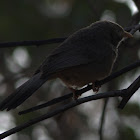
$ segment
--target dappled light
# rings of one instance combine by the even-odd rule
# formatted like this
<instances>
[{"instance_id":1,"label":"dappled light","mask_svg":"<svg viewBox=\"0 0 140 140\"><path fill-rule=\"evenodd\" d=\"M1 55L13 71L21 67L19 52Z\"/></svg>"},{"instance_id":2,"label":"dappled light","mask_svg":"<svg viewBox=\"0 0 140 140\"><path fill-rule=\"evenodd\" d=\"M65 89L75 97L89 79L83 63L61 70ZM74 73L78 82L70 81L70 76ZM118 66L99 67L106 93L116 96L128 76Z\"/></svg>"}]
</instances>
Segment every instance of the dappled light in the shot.
<instances>
[{"instance_id":1,"label":"dappled light","mask_svg":"<svg viewBox=\"0 0 140 140\"><path fill-rule=\"evenodd\" d=\"M51 136L49 136L47 130L45 130L45 127L41 126L36 126L33 130L32 136L33 134L33 139L38 140L47 140L45 139L49 140L51 140L53 139L49 137Z\"/></svg>"},{"instance_id":2,"label":"dappled light","mask_svg":"<svg viewBox=\"0 0 140 140\"><path fill-rule=\"evenodd\" d=\"M114 11L107 10L105 11L104 12L101 17L101 20L107 20L114 21L115 23L116 20L115 13L112 12Z\"/></svg>"},{"instance_id":3,"label":"dappled light","mask_svg":"<svg viewBox=\"0 0 140 140\"><path fill-rule=\"evenodd\" d=\"M1 123L0 128L0 133L6 130L11 127L14 127L15 125L15 121L11 113L7 112L1 112L0 115L1 119L0 120L0 125ZM5 138L5 140L14 140L12 139L17 140L17 136L16 135L14 136Z\"/></svg>"},{"instance_id":4,"label":"dappled light","mask_svg":"<svg viewBox=\"0 0 140 140\"><path fill-rule=\"evenodd\" d=\"M30 66L31 60L29 55L26 49L25 48L21 48L19 47L15 49L13 53L13 57L12 55L14 62L15 60L15 64L16 63L22 68L26 68Z\"/></svg>"},{"instance_id":5,"label":"dappled light","mask_svg":"<svg viewBox=\"0 0 140 140\"><path fill-rule=\"evenodd\" d=\"M10 72L17 73L21 71L21 68L17 65L12 57L13 56L8 55L10 56L6 56L5 60L6 58L6 64Z\"/></svg>"},{"instance_id":6,"label":"dappled light","mask_svg":"<svg viewBox=\"0 0 140 140\"><path fill-rule=\"evenodd\" d=\"M132 0L113 0L115 1L123 3L125 3L129 6L132 13L133 14L139 11L138 10L138 9Z\"/></svg>"},{"instance_id":7,"label":"dappled light","mask_svg":"<svg viewBox=\"0 0 140 140\"><path fill-rule=\"evenodd\" d=\"M44 6L43 4L40 8L40 9L43 13L47 15L47 16L53 18L51 17L55 18L68 16L68 13L69 15L72 9L70 8L72 8L68 1L62 0L53 0L55 1L49 0L45 0Z\"/></svg>"},{"instance_id":8,"label":"dappled light","mask_svg":"<svg viewBox=\"0 0 140 140\"><path fill-rule=\"evenodd\" d=\"M15 83L15 88L17 88L28 80L30 78L24 77L20 79Z\"/></svg>"}]
</instances>

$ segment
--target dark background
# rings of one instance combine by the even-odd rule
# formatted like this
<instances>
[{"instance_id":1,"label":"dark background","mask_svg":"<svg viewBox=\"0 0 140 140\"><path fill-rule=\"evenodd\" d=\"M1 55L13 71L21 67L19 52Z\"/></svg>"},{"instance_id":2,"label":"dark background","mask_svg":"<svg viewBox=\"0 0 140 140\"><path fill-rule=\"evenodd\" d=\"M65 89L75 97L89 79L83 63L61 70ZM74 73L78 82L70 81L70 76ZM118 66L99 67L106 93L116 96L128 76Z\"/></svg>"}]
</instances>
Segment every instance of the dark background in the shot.
<instances>
[{"instance_id":1,"label":"dark background","mask_svg":"<svg viewBox=\"0 0 140 140\"><path fill-rule=\"evenodd\" d=\"M132 0L126 2L119 0L122 2L111 0L21 0L23 1L15 0L13 1L9 0L4 1L0 1L0 42L50 39L48 38L63 37L68 36L79 29L89 25L98 20L111 20L116 22L125 27L131 25L132 17L136 13L136 8ZM50 119L43 121L16 134L7 138L7 140L57 140L98 140L99 138L98 132L100 124L100 119L104 102L104 100L99 100L86 103L60 114ZM0 48L0 101L5 97L12 93L16 87L20 85L32 75L34 71L51 51L59 44L55 45L31 46L21 46L5 48ZM105 140L125 140L123 139L132 140L140 140L140 114L139 116L140 109L139 102L140 96L138 91L131 99L123 111L117 108L119 98L111 98L107 105L105 120L105 124L103 132ZM56 106L26 115L20 116L17 115L18 111L22 110L61 95L69 93L69 91L58 79L53 81L49 81L30 98L14 111L6 112L0 112L0 132L3 132L26 121L56 108ZM139 44L139 32L137 32L134 37L119 49L119 54L118 59L115 65L114 71L117 71L125 66L134 62L139 59L140 55ZM106 91L124 88L130 85L130 84L139 74L139 68L122 76L103 86L100 91L104 92ZM93 92L91 91L84 95L93 94Z\"/></svg>"}]
</instances>

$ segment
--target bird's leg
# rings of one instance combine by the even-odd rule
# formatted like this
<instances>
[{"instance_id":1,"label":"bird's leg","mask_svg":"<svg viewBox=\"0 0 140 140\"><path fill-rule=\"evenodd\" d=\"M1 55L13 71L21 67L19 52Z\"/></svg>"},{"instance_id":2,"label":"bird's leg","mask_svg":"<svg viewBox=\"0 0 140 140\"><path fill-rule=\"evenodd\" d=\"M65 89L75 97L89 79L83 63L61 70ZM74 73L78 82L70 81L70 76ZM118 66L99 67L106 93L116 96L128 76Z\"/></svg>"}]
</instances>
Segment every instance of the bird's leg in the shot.
<instances>
[{"instance_id":1,"label":"bird's leg","mask_svg":"<svg viewBox=\"0 0 140 140\"><path fill-rule=\"evenodd\" d=\"M93 92L97 93L99 90L99 88L102 86L95 86L95 82L93 82L92 85Z\"/></svg>"},{"instance_id":2,"label":"bird's leg","mask_svg":"<svg viewBox=\"0 0 140 140\"><path fill-rule=\"evenodd\" d=\"M77 95L76 92L77 90L70 87L68 88L72 91L73 95L73 99L76 100L78 99L80 95Z\"/></svg>"}]
</instances>

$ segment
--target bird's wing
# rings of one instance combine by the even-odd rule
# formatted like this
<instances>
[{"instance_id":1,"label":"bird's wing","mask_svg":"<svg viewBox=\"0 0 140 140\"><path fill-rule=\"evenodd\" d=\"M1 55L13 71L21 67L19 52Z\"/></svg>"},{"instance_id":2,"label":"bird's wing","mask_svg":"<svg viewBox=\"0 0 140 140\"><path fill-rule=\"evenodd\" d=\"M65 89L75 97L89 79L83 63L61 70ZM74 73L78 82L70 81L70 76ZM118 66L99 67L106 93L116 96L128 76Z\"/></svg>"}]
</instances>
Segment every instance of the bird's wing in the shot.
<instances>
[{"instance_id":1,"label":"bird's wing","mask_svg":"<svg viewBox=\"0 0 140 140\"><path fill-rule=\"evenodd\" d=\"M105 47L103 42L99 40L98 39L95 33L94 34L89 34L89 33L85 31L83 32L82 30L82 33L79 33L79 32L75 34L70 37L65 41L59 47L55 49L51 55L46 59L42 65L43 76L44 75L49 75L68 68L76 66L85 64L89 64L91 62L101 63L105 56L107 56L110 51L109 47ZM103 51L100 49L109 49L105 51L108 53L104 53L105 50ZM92 35L92 37L90 36Z\"/></svg>"}]
</instances>

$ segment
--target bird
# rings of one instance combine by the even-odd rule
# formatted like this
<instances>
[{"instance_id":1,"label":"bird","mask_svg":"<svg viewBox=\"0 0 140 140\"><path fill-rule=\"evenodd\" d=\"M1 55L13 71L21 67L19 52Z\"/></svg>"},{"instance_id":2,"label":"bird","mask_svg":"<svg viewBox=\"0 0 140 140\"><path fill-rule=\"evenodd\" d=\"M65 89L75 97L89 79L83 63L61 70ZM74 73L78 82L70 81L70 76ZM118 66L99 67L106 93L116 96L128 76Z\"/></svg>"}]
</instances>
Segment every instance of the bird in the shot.
<instances>
[{"instance_id":1,"label":"bird","mask_svg":"<svg viewBox=\"0 0 140 140\"><path fill-rule=\"evenodd\" d=\"M93 89L95 89L94 85L95 81L100 80L108 76L111 72L114 64L118 55L118 50L119 42L125 37L132 37L132 35L124 30L120 25L114 22L105 20L106 21L97 21L88 26L81 29L72 34L50 53L47 57L34 73L30 79L20 86L11 94L3 100L0 104L0 111L5 110L10 111L8 110L14 109L20 105L28 98L46 82L46 81L58 78L70 89L74 92L77 88L82 87L90 83L94 84L93 85Z\"/></svg>"}]
</instances>

